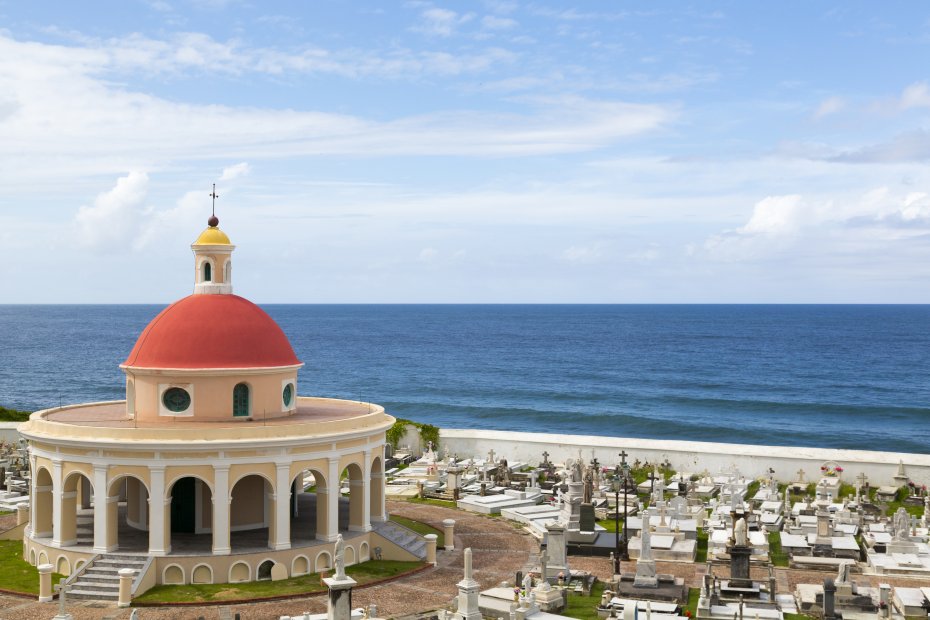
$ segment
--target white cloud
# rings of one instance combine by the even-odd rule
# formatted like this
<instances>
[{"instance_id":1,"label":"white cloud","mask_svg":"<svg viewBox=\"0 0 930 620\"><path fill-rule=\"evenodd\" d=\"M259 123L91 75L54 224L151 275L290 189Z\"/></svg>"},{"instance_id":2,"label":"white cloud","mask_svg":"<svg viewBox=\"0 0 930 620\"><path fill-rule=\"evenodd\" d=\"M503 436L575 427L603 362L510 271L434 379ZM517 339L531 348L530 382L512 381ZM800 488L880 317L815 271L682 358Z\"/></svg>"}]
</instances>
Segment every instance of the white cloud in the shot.
<instances>
[{"instance_id":1,"label":"white cloud","mask_svg":"<svg viewBox=\"0 0 930 620\"><path fill-rule=\"evenodd\" d=\"M375 121L343 114L179 103L122 88L98 74L109 63L108 54L95 49L22 43L0 35L0 90L12 111L0 124L0 182L21 183L43 173L52 159L59 175L113 174L128 169L153 170L165 165L208 158L283 158L291 156L344 154L368 157L393 154L495 156L563 153L602 148L624 138L660 128L675 118L675 111L665 106L563 97L524 102L520 114L457 111ZM462 70L452 56L430 60L436 66L449 62L448 71Z\"/></svg>"},{"instance_id":2,"label":"white cloud","mask_svg":"<svg viewBox=\"0 0 930 620\"><path fill-rule=\"evenodd\" d=\"M596 242L586 245L573 245L562 251L561 258L565 261L572 264L587 265L600 262L604 257L604 252L605 248L603 242Z\"/></svg>"},{"instance_id":3,"label":"white cloud","mask_svg":"<svg viewBox=\"0 0 930 620\"><path fill-rule=\"evenodd\" d=\"M134 171L123 177L119 178L112 189L97 196L92 206L81 206L73 219L77 229L77 239L83 246L98 250L121 250L135 242L139 231L138 226L143 215L143 211L148 192L148 176L143 172Z\"/></svg>"},{"instance_id":4,"label":"white cloud","mask_svg":"<svg viewBox=\"0 0 930 620\"><path fill-rule=\"evenodd\" d=\"M505 18L489 15L487 15L482 18L482 25L485 29L494 30L505 30L514 28L519 24L516 20L509 18Z\"/></svg>"},{"instance_id":5,"label":"white cloud","mask_svg":"<svg viewBox=\"0 0 930 620\"><path fill-rule=\"evenodd\" d=\"M426 263L432 262L436 259L438 255L438 251L433 248L425 248L421 250L418 256L418 261Z\"/></svg>"},{"instance_id":6,"label":"white cloud","mask_svg":"<svg viewBox=\"0 0 930 620\"><path fill-rule=\"evenodd\" d=\"M457 27L469 21L474 18L474 14L468 13L460 15L454 11L446 9L431 7L421 12L421 22L413 29L422 33L444 37L448 37L452 35Z\"/></svg>"},{"instance_id":7,"label":"white cloud","mask_svg":"<svg viewBox=\"0 0 930 620\"><path fill-rule=\"evenodd\" d=\"M760 201L755 205L752 216L745 226L741 227L738 232L745 234L784 234L796 231L800 225L805 213L804 207L800 194L781 196L770 196Z\"/></svg>"},{"instance_id":8,"label":"white cloud","mask_svg":"<svg viewBox=\"0 0 930 620\"><path fill-rule=\"evenodd\" d=\"M844 108L846 104L845 100L839 97L829 97L821 102L813 113L813 117L815 120L819 120L828 116L835 114Z\"/></svg>"},{"instance_id":9,"label":"white cloud","mask_svg":"<svg viewBox=\"0 0 930 620\"><path fill-rule=\"evenodd\" d=\"M903 109L908 109L918 107L930 107L930 87L927 82L917 82L906 87L901 96L900 104Z\"/></svg>"},{"instance_id":10,"label":"white cloud","mask_svg":"<svg viewBox=\"0 0 930 620\"><path fill-rule=\"evenodd\" d=\"M710 236L702 245L708 257L726 260L757 260L784 256L795 260L801 255L813 261L825 262L846 261L866 263L894 256L904 249L897 246L906 240L930 235L930 197L924 192L897 193L884 186L858 194L842 195L832 199L810 198L797 194L766 197L755 205L751 216L744 226Z\"/></svg>"},{"instance_id":11,"label":"white cloud","mask_svg":"<svg viewBox=\"0 0 930 620\"><path fill-rule=\"evenodd\" d=\"M229 181L250 174L250 165L246 162L242 162L237 164L224 168L220 177L219 181Z\"/></svg>"}]
</instances>

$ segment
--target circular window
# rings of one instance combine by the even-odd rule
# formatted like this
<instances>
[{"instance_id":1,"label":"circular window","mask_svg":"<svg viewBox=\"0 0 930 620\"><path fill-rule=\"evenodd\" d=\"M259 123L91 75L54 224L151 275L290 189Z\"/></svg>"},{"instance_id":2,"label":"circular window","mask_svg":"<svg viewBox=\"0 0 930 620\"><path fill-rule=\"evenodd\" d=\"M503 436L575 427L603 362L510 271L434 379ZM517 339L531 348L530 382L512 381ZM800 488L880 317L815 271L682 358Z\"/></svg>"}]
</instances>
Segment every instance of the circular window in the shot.
<instances>
[{"instance_id":1,"label":"circular window","mask_svg":"<svg viewBox=\"0 0 930 620\"><path fill-rule=\"evenodd\" d=\"M164 392L162 399L164 406L169 410L173 412L182 412L188 409L191 403L191 399L189 393L185 390L181 388L173 387Z\"/></svg>"},{"instance_id":2,"label":"circular window","mask_svg":"<svg viewBox=\"0 0 930 620\"><path fill-rule=\"evenodd\" d=\"M290 407L293 397L293 384L287 384L283 391L283 400L285 407Z\"/></svg>"}]
</instances>

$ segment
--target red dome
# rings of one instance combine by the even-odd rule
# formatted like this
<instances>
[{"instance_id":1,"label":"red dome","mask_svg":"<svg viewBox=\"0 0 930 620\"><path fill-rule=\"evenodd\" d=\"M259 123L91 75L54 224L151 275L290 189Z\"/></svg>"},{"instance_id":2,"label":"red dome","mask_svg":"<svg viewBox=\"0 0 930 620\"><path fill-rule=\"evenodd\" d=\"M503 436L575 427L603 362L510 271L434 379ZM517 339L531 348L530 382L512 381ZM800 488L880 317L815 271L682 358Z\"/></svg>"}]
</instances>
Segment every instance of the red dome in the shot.
<instances>
[{"instance_id":1,"label":"red dome","mask_svg":"<svg viewBox=\"0 0 930 620\"><path fill-rule=\"evenodd\" d=\"M290 366L300 364L286 336L274 320L258 306L239 296L223 294L196 294L184 298L169 306L153 319L141 334L125 362L125 366L145 368L244 368Z\"/></svg>"}]
</instances>

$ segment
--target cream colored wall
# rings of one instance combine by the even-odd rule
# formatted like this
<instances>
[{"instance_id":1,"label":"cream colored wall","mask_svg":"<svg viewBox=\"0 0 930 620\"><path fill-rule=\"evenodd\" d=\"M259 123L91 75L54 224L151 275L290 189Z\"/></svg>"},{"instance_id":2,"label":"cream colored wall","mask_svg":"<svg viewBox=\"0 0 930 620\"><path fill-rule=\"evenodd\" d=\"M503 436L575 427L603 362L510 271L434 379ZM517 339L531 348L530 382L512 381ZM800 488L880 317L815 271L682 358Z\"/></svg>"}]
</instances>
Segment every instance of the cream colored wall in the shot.
<instances>
[{"instance_id":1,"label":"cream colored wall","mask_svg":"<svg viewBox=\"0 0 930 620\"><path fill-rule=\"evenodd\" d=\"M264 561L269 560L280 563L286 568L288 576L292 576L293 560L299 556L307 557L311 572L316 572L315 568L317 557L321 554L327 554L331 560L335 551L333 542L300 549L279 551L265 550L253 553L206 557L176 556L155 557L156 579L160 585L166 568L173 566L179 567L184 572L184 582L189 584L195 567L205 564L213 569L213 583L226 583L232 566L239 563L245 563L249 568L252 581L256 579L258 568ZM361 548L364 542L368 547L381 546L385 550L394 544L382 545L383 538L378 537L378 542L374 542L369 532L345 539L347 560L353 553L356 558L362 557ZM396 558L392 550L382 553L385 559L402 559L409 561L417 561L415 557L409 554L398 553Z\"/></svg>"},{"instance_id":2,"label":"cream colored wall","mask_svg":"<svg viewBox=\"0 0 930 620\"><path fill-rule=\"evenodd\" d=\"M177 416L160 416L160 384L192 384L193 418L200 420L220 420L225 421L246 420L233 416L233 389L239 383L246 383L250 389L250 415L253 419L274 418L289 414L296 402L296 393L290 410L285 410L282 402L283 382L289 380L296 385L297 379L296 369L291 368L282 371L266 374L250 373L247 368L233 375L207 376L175 374L134 374L135 394L135 415L138 420L167 425L176 424L175 417L182 418L189 417L186 412ZM132 369L127 369L127 373L132 373Z\"/></svg>"},{"instance_id":3,"label":"cream colored wall","mask_svg":"<svg viewBox=\"0 0 930 620\"><path fill-rule=\"evenodd\" d=\"M232 489L232 501L230 511L231 527L247 525L263 524L265 517L264 513L266 504L265 479L259 476L245 476Z\"/></svg>"},{"instance_id":4,"label":"cream colored wall","mask_svg":"<svg viewBox=\"0 0 930 620\"><path fill-rule=\"evenodd\" d=\"M202 282L201 274L202 270L202 265L206 259L211 259L213 267L210 281L217 284L221 284L226 283L225 276L225 263L232 259L229 252L224 253L206 252L196 252L195 267L195 282Z\"/></svg>"}]
</instances>

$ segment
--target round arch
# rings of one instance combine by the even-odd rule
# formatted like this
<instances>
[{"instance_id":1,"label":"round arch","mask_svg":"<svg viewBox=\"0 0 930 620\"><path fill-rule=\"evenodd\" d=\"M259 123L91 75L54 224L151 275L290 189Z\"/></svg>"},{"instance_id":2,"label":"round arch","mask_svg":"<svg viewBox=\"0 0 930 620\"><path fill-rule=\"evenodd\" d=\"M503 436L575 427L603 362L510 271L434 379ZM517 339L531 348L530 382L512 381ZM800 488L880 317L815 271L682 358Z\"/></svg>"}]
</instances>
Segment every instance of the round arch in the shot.
<instances>
[{"instance_id":1,"label":"round arch","mask_svg":"<svg viewBox=\"0 0 930 620\"><path fill-rule=\"evenodd\" d=\"M342 496L342 481L348 478L349 493L348 502L340 501L339 506L339 530L364 531L370 530L368 515L366 511L365 484L363 467L361 463L354 461L349 461L340 472L340 485L338 498Z\"/></svg>"},{"instance_id":2,"label":"round arch","mask_svg":"<svg viewBox=\"0 0 930 620\"><path fill-rule=\"evenodd\" d=\"M230 511L229 515L230 533L230 547L234 550L238 547L254 547L261 543L262 530L266 530L264 539L269 548L273 548L274 541L272 541L275 505L272 497L274 493L274 484L267 476L258 472L247 472L237 477L230 485Z\"/></svg>"},{"instance_id":3,"label":"round arch","mask_svg":"<svg viewBox=\"0 0 930 620\"><path fill-rule=\"evenodd\" d=\"M298 472L290 482L291 538L293 544L297 541L309 544L321 533L326 532L327 520L328 493L324 491L319 493L316 491L327 489L326 474L315 467L306 467ZM311 473L314 480L313 484L305 487L305 476L307 472Z\"/></svg>"},{"instance_id":4,"label":"round arch","mask_svg":"<svg viewBox=\"0 0 930 620\"><path fill-rule=\"evenodd\" d=\"M315 565L315 572L319 573L332 567L332 558L331 554L327 551L321 551L316 557L314 565Z\"/></svg>"},{"instance_id":5,"label":"round arch","mask_svg":"<svg viewBox=\"0 0 930 620\"><path fill-rule=\"evenodd\" d=\"M56 517L59 521L60 542L63 547L79 544L77 533L78 525L87 525L93 523L93 515L91 509L91 500L94 494L93 484L90 479L83 471L77 470L68 473L63 480L60 506L62 512Z\"/></svg>"},{"instance_id":6,"label":"round arch","mask_svg":"<svg viewBox=\"0 0 930 620\"><path fill-rule=\"evenodd\" d=\"M175 541L182 542L187 551L200 551L212 550L213 488L211 481L197 474L187 474L173 477L166 485L166 500L170 499L170 509L165 511L165 531L170 537L169 548L173 546Z\"/></svg>"}]
</instances>

